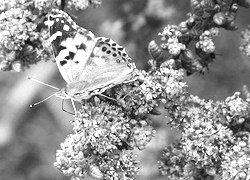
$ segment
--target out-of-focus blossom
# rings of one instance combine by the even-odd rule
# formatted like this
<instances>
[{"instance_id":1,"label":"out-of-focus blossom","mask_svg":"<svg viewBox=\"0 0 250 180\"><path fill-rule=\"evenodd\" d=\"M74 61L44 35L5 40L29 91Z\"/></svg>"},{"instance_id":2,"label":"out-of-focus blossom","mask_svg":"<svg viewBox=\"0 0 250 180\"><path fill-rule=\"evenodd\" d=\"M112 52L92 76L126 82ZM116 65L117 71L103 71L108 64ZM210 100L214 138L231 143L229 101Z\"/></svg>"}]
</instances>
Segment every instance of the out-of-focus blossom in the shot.
<instances>
[{"instance_id":1,"label":"out-of-focus blossom","mask_svg":"<svg viewBox=\"0 0 250 180\"><path fill-rule=\"evenodd\" d=\"M89 6L96 7L100 6L102 2L101 0L70 0L66 3L68 3L67 6L70 10L71 9L75 8L77 10L83 10L89 7Z\"/></svg>"},{"instance_id":2,"label":"out-of-focus blossom","mask_svg":"<svg viewBox=\"0 0 250 180\"><path fill-rule=\"evenodd\" d=\"M4 11L4 10L13 8L17 6L25 5L28 1L26 0L2 0L0 3L0 11Z\"/></svg>"},{"instance_id":3,"label":"out-of-focus blossom","mask_svg":"<svg viewBox=\"0 0 250 180\"><path fill-rule=\"evenodd\" d=\"M172 17L175 12L175 10L172 6L168 6L164 0L156 0L158 1L153 0L149 0L147 4L147 6L145 10L145 14L148 16L149 16L161 19L167 19Z\"/></svg>"},{"instance_id":4,"label":"out-of-focus blossom","mask_svg":"<svg viewBox=\"0 0 250 180\"><path fill-rule=\"evenodd\" d=\"M250 26L248 26L248 28L246 30L242 31L241 36L241 42L240 49L244 55L246 55L250 60Z\"/></svg>"},{"instance_id":5,"label":"out-of-focus blossom","mask_svg":"<svg viewBox=\"0 0 250 180\"><path fill-rule=\"evenodd\" d=\"M33 40L37 39L39 35L38 34L35 30L36 30L37 24L30 22L32 19L36 18L35 16L31 14L31 12L27 10L23 10L20 8L13 8L9 10L2 13L1 12L0 19L1 24L0 29L1 31L0 36L1 44L2 48L5 48L10 51L13 50L21 50L27 39Z\"/></svg>"},{"instance_id":6,"label":"out-of-focus blossom","mask_svg":"<svg viewBox=\"0 0 250 180\"><path fill-rule=\"evenodd\" d=\"M56 8L54 7L60 7L62 3L61 0L34 0L34 7L37 8L40 12L41 13L45 12L45 13L50 11L52 8L52 7Z\"/></svg>"}]
</instances>

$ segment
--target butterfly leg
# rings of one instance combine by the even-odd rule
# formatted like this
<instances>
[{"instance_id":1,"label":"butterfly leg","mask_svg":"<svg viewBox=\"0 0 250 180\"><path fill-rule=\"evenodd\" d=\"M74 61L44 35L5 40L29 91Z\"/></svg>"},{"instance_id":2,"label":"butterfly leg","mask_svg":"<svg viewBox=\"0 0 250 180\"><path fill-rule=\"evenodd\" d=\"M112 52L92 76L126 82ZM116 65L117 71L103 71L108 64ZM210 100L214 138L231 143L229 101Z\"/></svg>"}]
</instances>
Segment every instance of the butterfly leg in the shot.
<instances>
[{"instance_id":1,"label":"butterfly leg","mask_svg":"<svg viewBox=\"0 0 250 180\"><path fill-rule=\"evenodd\" d=\"M75 113L75 117L77 115L77 111L75 106L73 98L71 98L71 102Z\"/></svg>"},{"instance_id":2,"label":"butterfly leg","mask_svg":"<svg viewBox=\"0 0 250 180\"><path fill-rule=\"evenodd\" d=\"M117 102L117 100L115 99L102 94L100 94L98 95L106 98Z\"/></svg>"}]
</instances>

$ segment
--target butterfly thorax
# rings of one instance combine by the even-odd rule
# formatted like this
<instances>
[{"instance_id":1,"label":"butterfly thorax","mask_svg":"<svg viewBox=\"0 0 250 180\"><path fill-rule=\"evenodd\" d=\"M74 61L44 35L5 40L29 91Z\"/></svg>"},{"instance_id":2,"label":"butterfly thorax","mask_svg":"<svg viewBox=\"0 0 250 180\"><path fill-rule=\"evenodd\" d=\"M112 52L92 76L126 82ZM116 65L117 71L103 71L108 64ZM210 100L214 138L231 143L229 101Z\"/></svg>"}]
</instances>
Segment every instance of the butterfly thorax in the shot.
<instances>
[{"instance_id":1,"label":"butterfly thorax","mask_svg":"<svg viewBox=\"0 0 250 180\"><path fill-rule=\"evenodd\" d=\"M90 93L92 92L91 90L86 87L88 87L90 83L86 81L82 81L80 82L79 82L67 84L67 86L59 91L60 92L56 93L56 96L62 99L72 99L76 101L82 101L83 99L87 99L91 97L93 94Z\"/></svg>"}]
</instances>

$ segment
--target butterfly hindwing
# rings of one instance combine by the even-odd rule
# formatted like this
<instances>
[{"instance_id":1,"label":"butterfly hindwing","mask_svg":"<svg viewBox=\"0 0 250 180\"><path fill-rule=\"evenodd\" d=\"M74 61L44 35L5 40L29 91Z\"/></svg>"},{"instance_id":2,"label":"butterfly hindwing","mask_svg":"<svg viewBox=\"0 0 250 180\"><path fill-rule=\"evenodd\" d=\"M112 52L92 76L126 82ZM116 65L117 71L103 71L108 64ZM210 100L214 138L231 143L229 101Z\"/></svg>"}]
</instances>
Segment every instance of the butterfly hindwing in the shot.
<instances>
[{"instance_id":1,"label":"butterfly hindwing","mask_svg":"<svg viewBox=\"0 0 250 180\"><path fill-rule=\"evenodd\" d=\"M83 70L95 45L95 37L93 33L83 28L78 26L71 18L68 14L60 10L52 9L49 17L49 21L50 39L53 49L55 55L55 59L60 72L67 83L75 82L79 80L79 78L77 74Z\"/></svg>"},{"instance_id":2,"label":"butterfly hindwing","mask_svg":"<svg viewBox=\"0 0 250 180\"><path fill-rule=\"evenodd\" d=\"M99 37L97 41L96 45L90 57L89 62L87 66L84 71L79 74L81 81L74 83L68 84L68 94L79 94L83 89L88 92L95 94L101 93L107 89L121 83L125 83L127 81L131 81L133 73L135 66L131 59L127 54L122 46L120 46L111 39L102 37Z\"/></svg>"},{"instance_id":3,"label":"butterfly hindwing","mask_svg":"<svg viewBox=\"0 0 250 180\"><path fill-rule=\"evenodd\" d=\"M96 45L93 51L93 54L92 63L96 65L102 67L97 71L99 71L98 75L95 76L92 80L93 83L98 81L102 79L108 82L113 83L119 84L123 82L128 79L131 75L135 67L135 66L131 59L125 51L125 49L121 46L116 43L111 39L103 37L99 37Z\"/></svg>"}]
</instances>

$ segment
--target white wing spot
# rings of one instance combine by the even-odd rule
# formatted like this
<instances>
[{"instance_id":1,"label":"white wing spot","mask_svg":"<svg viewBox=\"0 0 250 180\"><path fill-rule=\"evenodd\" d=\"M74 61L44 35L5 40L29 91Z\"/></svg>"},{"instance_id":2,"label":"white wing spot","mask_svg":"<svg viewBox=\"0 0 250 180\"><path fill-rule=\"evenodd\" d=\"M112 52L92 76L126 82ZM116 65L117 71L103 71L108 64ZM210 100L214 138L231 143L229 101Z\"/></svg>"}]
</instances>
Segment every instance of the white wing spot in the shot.
<instances>
[{"instance_id":1,"label":"white wing spot","mask_svg":"<svg viewBox=\"0 0 250 180\"><path fill-rule=\"evenodd\" d=\"M70 30L68 29L70 29L68 25L64 25L63 28L63 30L68 31Z\"/></svg>"},{"instance_id":2,"label":"white wing spot","mask_svg":"<svg viewBox=\"0 0 250 180\"><path fill-rule=\"evenodd\" d=\"M48 20L43 23L49 27L53 27L52 26L54 23L54 21L52 21L48 19Z\"/></svg>"},{"instance_id":3,"label":"white wing spot","mask_svg":"<svg viewBox=\"0 0 250 180\"><path fill-rule=\"evenodd\" d=\"M55 22L59 22L59 18L54 19L57 21Z\"/></svg>"},{"instance_id":4,"label":"white wing spot","mask_svg":"<svg viewBox=\"0 0 250 180\"><path fill-rule=\"evenodd\" d=\"M66 56L69 56L69 51L66 49L62 50L61 50L55 59L57 63L58 63L63 60L64 60Z\"/></svg>"},{"instance_id":5,"label":"white wing spot","mask_svg":"<svg viewBox=\"0 0 250 180\"><path fill-rule=\"evenodd\" d=\"M77 51L77 49L74 42L72 38L67 38L66 40L61 42L61 46L66 47L66 48L68 51L76 53Z\"/></svg>"},{"instance_id":6,"label":"white wing spot","mask_svg":"<svg viewBox=\"0 0 250 180\"><path fill-rule=\"evenodd\" d=\"M52 35L51 36L49 40L51 42L55 40L58 36L62 36L62 32L60 31L58 31Z\"/></svg>"},{"instance_id":7,"label":"white wing spot","mask_svg":"<svg viewBox=\"0 0 250 180\"><path fill-rule=\"evenodd\" d=\"M88 60L88 55L84 50L78 49L78 50L75 55L73 61L76 62L76 61L81 62L83 63L84 62L84 65L86 63L84 61L86 61Z\"/></svg>"},{"instance_id":8,"label":"white wing spot","mask_svg":"<svg viewBox=\"0 0 250 180\"><path fill-rule=\"evenodd\" d=\"M61 23L64 23L64 20L61 20Z\"/></svg>"}]
</instances>

